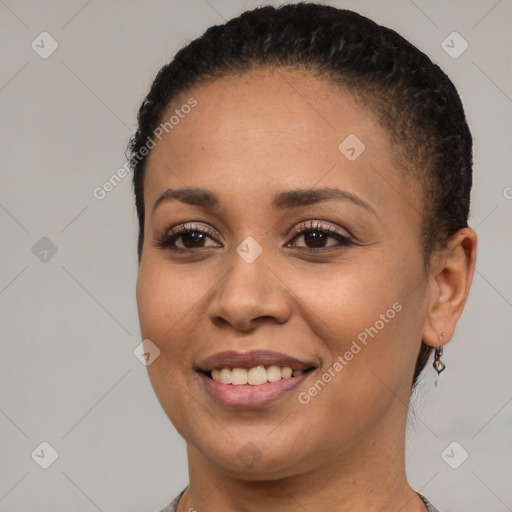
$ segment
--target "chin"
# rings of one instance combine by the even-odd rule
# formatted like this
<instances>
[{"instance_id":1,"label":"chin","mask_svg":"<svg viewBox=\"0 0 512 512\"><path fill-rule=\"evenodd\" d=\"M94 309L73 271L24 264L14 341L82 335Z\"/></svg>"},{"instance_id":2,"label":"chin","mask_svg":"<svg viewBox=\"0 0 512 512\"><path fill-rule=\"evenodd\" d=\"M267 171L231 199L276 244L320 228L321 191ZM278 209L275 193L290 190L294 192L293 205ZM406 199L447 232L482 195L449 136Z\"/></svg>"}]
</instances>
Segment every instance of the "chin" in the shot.
<instances>
[{"instance_id":1,"label":"chin","mask_svg":"<svg viewBox=\"0 0 512 512\"><path fill-rule=\"evenodd\" d=\"M261 434L261 429L259 434L252 435L238 436L236 441L228 434L222 436L222 442L202 437L195 442L191 439L187 443L189 447L193 447L192 458L199 457L207 460L208 464L215 466L220 470L229 473L234 473L238 479L246 481L267 481L271 479L280 479L294 476L308 470L303 460L308 460L311 465L312 459L311 454L306 452L300 438L294 435L292 439L286 436L281 439L270 439ZM302 446L304 452L299 451Z\"/></svg>"}]
</instances>

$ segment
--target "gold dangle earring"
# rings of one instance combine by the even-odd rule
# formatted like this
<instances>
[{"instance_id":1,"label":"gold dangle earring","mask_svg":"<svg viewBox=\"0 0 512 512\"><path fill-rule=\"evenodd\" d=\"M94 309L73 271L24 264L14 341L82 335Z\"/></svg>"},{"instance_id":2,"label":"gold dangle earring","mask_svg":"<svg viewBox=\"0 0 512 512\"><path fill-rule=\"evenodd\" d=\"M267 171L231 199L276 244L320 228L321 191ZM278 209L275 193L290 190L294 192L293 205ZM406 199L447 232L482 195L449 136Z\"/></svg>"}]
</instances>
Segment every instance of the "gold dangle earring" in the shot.
<instances>
[{"instance_id":1,"label":"gold dangle earring","mask_svg":"<svg viewBox=\"0 0 512 512\"><path fill-rule=\"evenodd\" d=\"M441 360L441 356L443 355L443 346L439 345L441 346L436 347L435 350L433 366L439 376L440 373L445 370L446 366L445 365ZM439 335L439 342L441 342L443 337L446 336L444 332ZM436 377L435 385L437 388L437 379Z\"/></svg>"}]
</instances>

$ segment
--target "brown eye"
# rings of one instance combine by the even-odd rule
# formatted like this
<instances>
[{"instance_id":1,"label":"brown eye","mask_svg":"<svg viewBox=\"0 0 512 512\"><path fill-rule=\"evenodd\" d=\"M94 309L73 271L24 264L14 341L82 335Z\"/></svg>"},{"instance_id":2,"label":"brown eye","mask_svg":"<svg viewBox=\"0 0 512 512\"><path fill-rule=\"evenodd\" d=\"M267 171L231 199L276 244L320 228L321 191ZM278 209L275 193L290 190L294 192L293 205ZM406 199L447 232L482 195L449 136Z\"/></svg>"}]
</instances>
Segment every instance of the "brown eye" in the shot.
<instances>
[{"instance_id":1,"label":"brown eye","mask_svg":"<svg viewBox=\"0 0 512 512\"><path fill-rule=\"evenodd\" d=\"M185 232L174 236L173 239L181 239L183 244L187 248L191 248L202 247L205 241L205 236L203 233L196 231Z\"/></svg>"},{"instance_id":2,"label":"brown eye","mask_svg":"<svg viewBox=\"0 0 512 512\"><path fill-rule=\"evenodd\" d=\"M185 252L193 251L197 249L207 248L219 246L210 230L200 230L196 224L179 226L169 231L161 238L155 241L155 245L162 249L166 249L178 252L182 251ZM213 240L216 244L208 246L205 245L208 239ZM181 246L176 243L181 241Z\"/></svg>"},{"instance_id":3,"label":"brown eye","mask_svg":"<svg viewBox=\"0 0 512 512\"><path fill-rule=\"evenodd\" d=\"M305 241L307 245L315 247L315 248L324 246L329 238L331 238L327 233L319 230L313 231L307 231L303 236Z\"/></svg>"},{"instance_id":4,"label":"brown eye","mask_svg":"<svg viewBox=\"0 0 512 512\"><path fill-rule=\"evenodd\" d=\"M333 228L329 225L325 225L318 221L310 221L309 223L303 224L294 229L292 233L294 241L296 239L304 238L305 246L301 246L293 245L296 247L310 250L310 252L320 252L324 249L331 246L344 247L350 245L355 245L352 240L348 232L343 232ZM329 238L338 242L333 244L328 244Z\"/></svg>"}]
</instances>

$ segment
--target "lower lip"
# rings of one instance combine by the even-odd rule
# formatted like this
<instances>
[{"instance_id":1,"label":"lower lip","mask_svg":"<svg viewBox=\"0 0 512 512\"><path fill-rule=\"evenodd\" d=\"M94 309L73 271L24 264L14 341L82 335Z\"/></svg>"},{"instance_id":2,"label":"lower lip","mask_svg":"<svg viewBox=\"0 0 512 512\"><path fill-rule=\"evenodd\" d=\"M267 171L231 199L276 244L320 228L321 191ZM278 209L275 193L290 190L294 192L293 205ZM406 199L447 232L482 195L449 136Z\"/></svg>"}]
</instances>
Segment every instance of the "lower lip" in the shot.
<instances>
[{"instance_id":1,"label":"lower lip","mask_svg":"<svg viewBox=\"0 0 512 512\"><path fill-rule=\"evenodd\" d=\"M219 403L225 406L236 408L242 408L246 409L263 407L272 403L289 394L303 382L312 372L310 371L300 376L284 379L274 382L269 382L259 385L235 385L219 383L203 373L199 373L205 384L206 390L211 397Z\"/></svg>"}]
</instances>

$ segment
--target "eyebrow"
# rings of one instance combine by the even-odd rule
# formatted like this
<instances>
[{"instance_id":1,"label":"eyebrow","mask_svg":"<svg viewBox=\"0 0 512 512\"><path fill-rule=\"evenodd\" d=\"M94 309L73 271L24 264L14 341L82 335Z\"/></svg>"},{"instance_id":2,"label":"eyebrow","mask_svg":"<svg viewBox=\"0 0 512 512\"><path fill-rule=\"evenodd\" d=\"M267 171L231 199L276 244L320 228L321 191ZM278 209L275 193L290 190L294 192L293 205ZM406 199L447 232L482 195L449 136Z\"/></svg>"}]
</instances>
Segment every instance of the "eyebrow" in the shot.
<instances>
[{"instance_id":1,"label":"eyebrow","mask_svg":"<svg viewBox=\"0 0 512 512\"><path fill-rule=\"evenodd\" d=\"M297 189L278 193L274 198L272 204L273 208L280 210L296 208L310 205L329 200L347 200L358 206L363 208L377 216L377 213L372 206L361 198L349 192L334 188L322 188L320 189ZM212 210L218 210L220 207L220 200L216 194L208 190L197 188L187 188L183 189L169 189L162 193L155 202L152 209L152 215L161 204L176 200L186 204Z\"/></svg>"}]
</instances>

